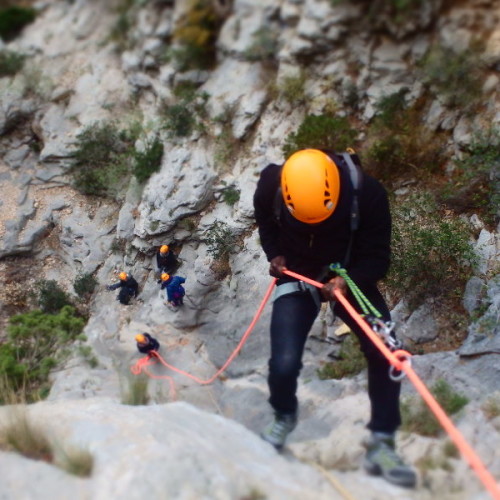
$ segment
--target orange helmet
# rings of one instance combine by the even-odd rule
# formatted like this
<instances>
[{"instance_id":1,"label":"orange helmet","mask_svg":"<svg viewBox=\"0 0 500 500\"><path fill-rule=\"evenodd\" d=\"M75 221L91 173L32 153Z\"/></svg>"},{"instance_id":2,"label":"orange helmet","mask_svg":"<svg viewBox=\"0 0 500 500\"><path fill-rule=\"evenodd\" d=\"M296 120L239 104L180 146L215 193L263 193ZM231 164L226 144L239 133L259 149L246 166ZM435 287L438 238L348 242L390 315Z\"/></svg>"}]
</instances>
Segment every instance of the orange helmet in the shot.
<instances>
[{"instance_id":1,"label":"orange helmet","mask_svg":"<svg viewBox=\"0 0 500 500\"><path fill-rule=\"evenodd\" d=\"M135 337L136 342L141 343L145 343L147 342L146 337L142 334L137 334Z\"/></svg>"},{"instance_id":2,"label":"orange helmet","mask_svg":"<svg viewBox=\"0 0 500 500\"><path fill-rule=\"evenodd\" d=\"M169 250L169 246L167 245L162 245L160 249L160 253L162 254L166 254Z\"/></svg>"},{"instance_id":3,"label":"orange helmet","mask_svg":"<svg viewBox=\"0 0 500 500\"><path fill-rule=\"evenodd\" d=\"M162 273L161 276L161 280L163 281L167 281L170 277L171 276L167 273Z\"/></svg>"},{"instance_id":4,"label":"orange helmet","mask_svg":"<svg viewBox=\"0 0 500 500\"><path fill-rule=\"evenodd\" d=\"M120 280L126 280L128 277L127 273L125 272L120 272L119 277Z\"/></svg>"},{"instance_id":5,"label":"orange helmet","mask_svg":"<svg viewBox=\"0 0 500 500\"><path fill-rule=\"evenodd\" d=\"M338 202L340 190L340 178L338 169L335 163L327 154L315 149L306 149L297 152L288 158L283 167L281 177L281 185L283 198L286 206L292 215L301 222L312 224L324 221L334 212Z\"/></svg>"}]
</instances>

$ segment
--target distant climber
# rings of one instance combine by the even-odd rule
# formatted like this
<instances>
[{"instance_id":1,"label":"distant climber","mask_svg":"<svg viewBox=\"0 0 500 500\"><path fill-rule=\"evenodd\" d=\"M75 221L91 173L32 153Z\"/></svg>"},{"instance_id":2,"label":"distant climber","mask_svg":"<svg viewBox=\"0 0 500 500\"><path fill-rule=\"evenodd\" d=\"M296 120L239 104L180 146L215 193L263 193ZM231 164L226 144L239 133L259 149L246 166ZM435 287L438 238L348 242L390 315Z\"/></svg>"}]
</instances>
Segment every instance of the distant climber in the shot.
<instances>
[{"instance_id":1,"label":"distant climber","mask_svg":"<svg viewBox=\"0 0 500 500\"><path fill-rule=\"evenodd\" d=\"M162 245L157 252L156 255L157 271L159 276L162 273L170 273L174 272L177 268L179 263L174 253L168 245Z\"/></svg>"},{"instance_id":2,"label":"distant climber","mask_svg":"<svg viewBox=\"0 0 500 500\"><path fill-rule=\"evenodd\" d=\"M116 289L121 288L121 289L117 297L121 304L128 305L130 301L131 297L137 297L138 293L138 284L131 274L127 274L126 272L120 272L119 277L120 281L112 285L107 286L107 290L111 291Z\"/></svg>"},{"instance_id":3,"label":"distant climber","mask_svg":"<svg viewBox=\"0 0 500 500\"><path fill-rule=\"evenodd\" d=\"M161 284L161 290L166 289L166 294L168 305L172 306L175 309L183 305L183 298L185 294L185 291L182 285L186 280L182 277L178 276L172 276L167 273L162 273L160 282Z\"/></svg>"},{"instance_id":4,"label":"distant climber","mask_svg":"<svg viewBox=\"0 0 500 500\"><path fill-rule=\"evenodd\" d=\"M140 353L147 354L151 355L151 351L155 351L155 352L159 350L160 346L159 342L148 333L144 333L135 335L135 339L137 343L137 348Z\"/></svg>"}]
</instances>

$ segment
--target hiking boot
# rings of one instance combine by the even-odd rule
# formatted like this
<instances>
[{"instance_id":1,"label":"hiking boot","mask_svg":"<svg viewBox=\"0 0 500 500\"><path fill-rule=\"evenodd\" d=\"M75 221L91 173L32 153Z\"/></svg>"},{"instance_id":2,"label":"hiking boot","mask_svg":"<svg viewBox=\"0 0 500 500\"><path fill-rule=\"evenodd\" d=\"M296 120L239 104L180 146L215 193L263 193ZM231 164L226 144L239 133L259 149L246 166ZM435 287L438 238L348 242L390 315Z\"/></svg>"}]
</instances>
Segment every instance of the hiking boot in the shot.
<instances>
[{"instance_id":1,"label":"hiking boot","mask_svg":"<svg viewBox=\"0 0 500 500\"><path fill-rule=\"evenodd\" d=\"M383 476L389 482L398 486L410 488L415 487L417 479L415 471L412 468L405 464L395 451L395 444L393 435L380 435L373 433L363 444L367 450L367 452L364 463L365 470L370 474Z\"/></svg>"},{"instance_id":2,"label":"hiking boot","mask_svg":"<svg viewBox=\"0 0 500 500\"><path fill-rule=\"evenodd\" d=\"M286 414L275 412L274 420L261 432L261 438L273 445L277 450L281 450L285 443L288 434L293 431L297 424L297 413Z\"/></svg>"}]
</instances>

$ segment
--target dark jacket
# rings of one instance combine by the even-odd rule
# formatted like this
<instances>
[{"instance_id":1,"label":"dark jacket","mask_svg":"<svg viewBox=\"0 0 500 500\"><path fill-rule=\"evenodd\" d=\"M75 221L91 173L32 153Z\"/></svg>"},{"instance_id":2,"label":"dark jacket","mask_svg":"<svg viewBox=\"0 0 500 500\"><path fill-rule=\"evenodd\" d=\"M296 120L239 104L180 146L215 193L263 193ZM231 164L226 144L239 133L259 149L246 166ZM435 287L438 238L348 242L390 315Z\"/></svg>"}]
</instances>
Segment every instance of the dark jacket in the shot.
<instances>
[{"instance_id":1,"label":"dark jacket","mask_svg":"<svg viewBox=\"0 0 500 500\"><path fill-rule=\"evenodd\" d=\"M149 334L147 333L142 334L145 336L149 343L144 345L137 343L137 347L139 351L140 352L146 354L150 353L150 351L158 351L158 350L160 346L159 342Z\"/></svg>"},{"instance_id":2,"label":"dark jacket","mask_svg":"<svg viewBox=\"0 0 500 500\"><path fill-rule=\"evenodd\" d=\"M275 215L275 195L280 183L281 165L269 164L261 173L254 196L255 217L258 226L261 243L268 260L280 255L285 256L287 268L312 279L321 280L325 279L325 270L329 264L338 262L344 265L351 234L350 223L353 188L347 167L341 157L330 154L339 168L340 180L340 194L338 204L333 214L326 220L316 225L312 225L300 222L291 215L281 200L279 221ZM358 230L354 234L347 272L357 285L374 284L386 275L390 262L391 219L387 194L381 183L363 172L359 198L360 210L360 221Z\"/></svg>"},{"instance_id":3,"label":"dark jacket","mask_svg":"<svg viewBox=\"0 0 500 500\"><path fill-rule=\"evenodd\" d=\"M129 274L126 280L121 280L117 283L109 286L108 289L110 290L114 290L118 288L122 288L122 287L126 289L129 295L133 296L137 296L138 294L138 284L136 280L130 275Z\"/></svg>"},{"instance_id":4,"label":"dark jacket","mask_svg":"<svg viewBox=\"0 0 500 500\"><path fill-rule=\"evenodd\" d=\"M177 259L175 255L172 251L167 252L167 254L163 255L158 251L156 257L157 267L159 271L164 272L170 273L170 272L174 271L177 265Z\"/></svg>"},{"instance_id":5,"label":"dark jacket","mask_svg":"<svg viewBox=\"0 0 500 500\"><path fill-rule=\"evenodd\" d=\"M182 285L186 280L182 277L178 276L170 276L169 280L163 281L161 285L161 289L166 288L168 302L176 302L185 295L185 291Z\"/></svg>"}]
</instances>

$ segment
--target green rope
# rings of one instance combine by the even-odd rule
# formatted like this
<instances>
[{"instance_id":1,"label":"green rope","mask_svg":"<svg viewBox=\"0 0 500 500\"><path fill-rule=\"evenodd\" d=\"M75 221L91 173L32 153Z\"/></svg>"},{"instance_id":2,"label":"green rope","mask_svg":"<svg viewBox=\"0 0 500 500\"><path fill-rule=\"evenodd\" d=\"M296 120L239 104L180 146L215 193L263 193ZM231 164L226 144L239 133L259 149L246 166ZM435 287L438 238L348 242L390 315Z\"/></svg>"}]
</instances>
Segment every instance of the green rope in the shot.
<instances>
[{"instance_id":1,"label":"green rope","mask_svg":"<svg viewBox=\"0 0 500 500\"><path fill-rule=\"evenodd\" d=\"M377 318L381 318L382 314L375 308L363 293L352 279L348 276L346 269L342 268L340 264L336 263L330 265L330 270L336 273L345 280L352 294L358 303L362 310L365 315L373 314Z\"/></svg>"}]
</instances>

